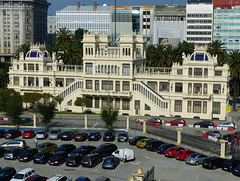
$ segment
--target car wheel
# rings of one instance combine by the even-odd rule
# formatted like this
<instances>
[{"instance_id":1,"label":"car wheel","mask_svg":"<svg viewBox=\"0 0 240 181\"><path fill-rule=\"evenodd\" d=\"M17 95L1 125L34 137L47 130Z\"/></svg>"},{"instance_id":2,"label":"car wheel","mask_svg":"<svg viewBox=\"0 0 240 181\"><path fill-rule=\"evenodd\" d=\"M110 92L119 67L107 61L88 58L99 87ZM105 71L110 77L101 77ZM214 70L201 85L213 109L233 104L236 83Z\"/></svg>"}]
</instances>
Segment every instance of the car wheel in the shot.
<instances>
[{"instance_id":1,"label":"car wheel","mask_svg":"<svg viewBox=\"0 0 240 181\"><path fill-rule=\"evenodd\" d=\"M199 162L197 160L195 163L195 166L198 166L199 164Z\"/></svg>"},{"instance_id":2,"label":"car wheel","mask_svg":"<svg viewBox=\"0 0 240 181\"><path fill-rule=\"evenodd\" d=\"M214 165L213 168L214 171L216 169L216 165Z\"/></svg>"}]
</instances>

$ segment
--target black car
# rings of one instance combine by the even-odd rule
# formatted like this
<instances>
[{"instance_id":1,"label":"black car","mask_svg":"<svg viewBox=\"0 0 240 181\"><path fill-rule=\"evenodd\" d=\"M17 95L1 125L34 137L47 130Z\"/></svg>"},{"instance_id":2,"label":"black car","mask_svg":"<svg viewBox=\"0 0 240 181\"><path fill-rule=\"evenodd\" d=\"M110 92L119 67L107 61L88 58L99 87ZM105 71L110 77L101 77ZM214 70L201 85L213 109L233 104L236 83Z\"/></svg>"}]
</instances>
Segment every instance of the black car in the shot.
<instances>
[{"instance_id":1,"label":"black car","mask_svg":"<svg viewBox=\"0 0 240 181\"><path fill-rule=\"evenodd\" d=\"M5 139L13 139L18 137L22 135L20 131L18 130L11 129L11 130L6 131L4 135Z\"/></svg>"},{"instance_id":2,"label":"black car","mask_svg":"<svg viewBox=\"0 0 240 181\"><path fill-rule=\"evenodd\" d=\"M51 152L47 152L43 151L44 152L39 152L35 155L33 160L35 164L46 164L52 156L53 154Z\"/></svg>"},{"instance_id":3,"label":"black car","mask_svg":"<svg viewBox=\"0 0 240 181\"><path fill-rule=\"evenodd\" d=\"M165 143L165 142L158 140L151 140L153 141L148 141L146 145L146 149L149 151L157 151L158 147L163 144Z\"/></svg>"},{"instance_id":4,"label":"black car","mask_svg":"<svg viewBox=\"0 0 240 181\"><path fill-rule=\"evenodd\" d=\"M239 165L240 165L240 160L234 159L229 159L225 161L223 165L222 169L227 171L232 172L235 167Z\"/></svg>"},{"instance_id":5,"label":"black car","mask_svg":"<svg viewBox=\"0 0 240 181\"><path fill-rule=\"evenodd\" d=\"M84 141L88 138L88 134L85 132L80 132L76 133L74 137L74 141Z\"/></svg>"},{"instance_id":6,"label":"black car","mask_svg":"<svg viewBox=\"0 0 240 181\"><path fill-rule=\"evenodd\" d=\"M127 133L119 133L118 138L118 142L127 142L129 138Z\"/></svg>"},{"instance_id":7,"label":"black car","mask_svg":"<svg viewBox=\"0 0 240 181\"><path fill-rule=\"evenodd\" d=\"M89 136L88 137L88 141L99 141L97 140L101 139L101 134L98 132L90 132Z\"/></svg>"},{"instance_id":8,"label":"black car","mask_svg":"<svg viewBox=\"0 0 240 181\"><path fill-rule=\"evenodd\" d=\"M3 138L5 133L7 132L5 130L1 129L0 132L0 138Z\"/></svg>"},{"instance_id":9,"label":"black car","mask_svg":"<svg viewBox=\"0 0 240 181\"><path fill-rule=\"evenodd\" d=\"M60 139L63 140L72 140L74 137L74 133L71 131L63 131L65 132L61 133Z\"/></svg>"},{"instance_id":10,"label":"black car","mask_svg":"<svg viewBox=\"0 0 240 181\"><path fill-rule=\"evenodd\" d=\"M49 162L48 160L49 165L54 165L58 166L65 162L67 160L68 154L65 152L58 152L52 156L49 160Z\"/></svg>"},{"instance_id":11,"label":"black car","mask_svg":"<svg viewBox=\"0 0 240 181\"><path fill-rule=\"evenodd\" d=\"M82 166L85 167L94 167L98 164L103 161L103 158L99 155L93 154L89 154L85 156L84 157L81 162Z\"/></svg>"},{"instance_id":12,"label":"black car","mask_svg":"<svg viewBox=\"0 0 240 181\"><path fill-rule=\"evenodd\" d=\"M212 169L214 170L218 168L222 168L224 163L224 162L227 160L222 158L216 157L208 157L210 158L206 158L203 162L202 166L203 168Z\"/></svg>"},{"instance_id":13,"label":"black car","mask_svg":"<svg viewBox=\"0 0 240 181\"><path fill-rule=\"evenodd\" d=\"M237 166L233 169L232 174L236 176L240 176L240 165Z\"/></svg>"},{"instance_id":14,"label":"black car","mask_svg":"<svg viewBox=\"0 0 240 181\"><path fill-rule=\"evenodd\" d=\"M0 170L0 181L10 181L15 174L16 174L16 170L12 167L6 167Z\"/></svg>"},{"instance_id":15,"label":"black car","mask_svg":"<svg viewBox=\"0 0 240 181\"><path fill-rule=\"evenodd\" d=\"M69 154L74 155L79 155L84 156L91 153L91 151L95 150L97 148L95 146L91 146L87 145L88 146L82 145L84 146L81 146L74 150Z\"/></svg>"},{"instance_id":16,"label":"black car","mask_svg":"<svg viewBox=\"0 0 240 181\"><path fill-rule=\"evenodd\" d=\"M53 154L55 154L55 153L64 151L65 152L68 154L77 148L76 147L76 146L72 144L63 144L61 145L55 149L53 150Z\"/></svg>"},{"instance_id":17,"label":"black car","mask_svg":"<svg viewBox=\"0 0 240 181\"><path fill-rule=\"evenodd\" d=\"M129 144L132 145L136 145L136 143L142 139L147 138L144 136L137 136L131 139L129 139Z\"/></svg>"},{"instance_id":18,"label":"black car","mask_svg":"<svg viewBox=\"0 0 240 181\"><path fill-rule=\"evenodd\" d=\"M115 140L115 136L114 132L108 131L106 132L105 132L103 137L103 141L114 141Z\"/></svg>"},{"instance_id":19,"label":"black car","mask_svg":"<svg viewBox=\"0 0 240 181\"><path fill-rule=\"evenodd\" d=\"M98 148L94 150L90 153L95 154L97 154L103 157L108 156L110 156L113 152L117 150L117 146L115 144L109 143L104 143L106 144L101 144L101 145L97 147Z\"/></svg>"},{"instance_id":20,"label":"black car","mask_svg":"<svg viewBox=\"0 0 240 181\"><path fill-rule=\"evenodd\" d=\"M5 149L0 147L0 157L3 157L5 152L7 151Z\"/></svg>"},{"instance_id":21,"label":"black car","mask_svg":"<svg viewBox=\"0 0 240 181\"><path fill-rule=\"evenodd\" d=\"M200 125L200 127L203 127L208 128L208 126L214 126L214 123L211 121L200 121L202 122L194 123L194 128L196 125Z\"/></svg>"},{"instance_id":22,"label":"black car","mask_svg":"<svg viewBox=\"0 0 240 181\"><path fill-rule=\"evenodd\" d=\"M23 150L18 148L14 148L7 150L4 155L4 157L5 159L16 160L20 154L21 154Z\"/></svg>"},{"instance_id":23,"label":"black car","mask_svg":"<svg viewBox=\"0 0 240 181\"><path fill-rule=\"evenodd\" d=\"M71 155L67 158L66 165L67 166L72 166L76 167L80 165L81 163L81 161L83 157L80 155Z\"/></svg>"},{"instance_id":24,"label":"black car","mask_svg":"<svg viewBox=\"0 0 240 181\"><path fill-rule=\"evenodd\" d=\"M162 145L158 147L157 152L157 153L161 154L165 154L163 153L169 148L175 146L174 144L162 144Z\"/></svg>"},{"instance_id":25,"label":"black car","mask_svg":"<svg viewBox=\"0 0 240 181\"><path fill-rule=\"evenodd\" d=\"M39 153L37 152L39 151L35 148L31 148L24 150L18 158L19 161L24 162L30 161L34 158L35 154Z\"/></svg>"}]
</instances>

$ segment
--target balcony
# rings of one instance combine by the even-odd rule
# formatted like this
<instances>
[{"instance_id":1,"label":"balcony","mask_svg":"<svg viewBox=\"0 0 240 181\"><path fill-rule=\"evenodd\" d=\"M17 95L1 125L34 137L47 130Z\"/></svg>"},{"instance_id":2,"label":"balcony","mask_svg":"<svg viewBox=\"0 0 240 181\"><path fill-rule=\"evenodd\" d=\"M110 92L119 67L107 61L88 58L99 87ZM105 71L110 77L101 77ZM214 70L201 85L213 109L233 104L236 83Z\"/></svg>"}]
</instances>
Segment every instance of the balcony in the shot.
<instances>
[{"instance_id":1,"label":"balcony","mask_svg":"<svg viewBox=\"0 0 240 181\"><path fill-rule=\"evenodd\" d=\"M82 92L82 94L92 96L108 96L108 95L112 97L130 97L131 95L130 91L126 92L121 91L103 90L95 90L83 89Z\"/></svg>"},{"instance_id":2,"label":"balcony","mask_svg":"<svg viewBox=\"0 0 240 181\"><path fill-rule=\"evenodd\" d=\"M211 95L209 94L195 93L184 93L183 96L184 99L201 99L210 100L211 98L210 99Z\"/></svg>"}]
</instances>

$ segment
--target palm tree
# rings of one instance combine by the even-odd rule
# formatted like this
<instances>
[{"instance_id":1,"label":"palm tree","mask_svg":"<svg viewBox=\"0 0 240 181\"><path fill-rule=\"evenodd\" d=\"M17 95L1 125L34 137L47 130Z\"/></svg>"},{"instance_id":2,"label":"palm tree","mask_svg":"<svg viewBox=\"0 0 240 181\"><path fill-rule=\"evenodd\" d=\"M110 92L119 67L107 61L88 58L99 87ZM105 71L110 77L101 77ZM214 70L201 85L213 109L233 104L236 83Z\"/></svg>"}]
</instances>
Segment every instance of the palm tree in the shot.
<instances>
[{"instance_id":1,"label":"palm tree","mask_svg":"<svg viewBox=\"0 0 240 181\"><path fill-rule=\"evenodd\" d=\"M78 47L76 43L71 42L71 43L65 45L64 51L60 53L59 54L60 59L62 59L65 64L72 65L78 65L82 64L82 52L80 48Z\"/></svg>"},{"instance_id":2,"label":"palm tree","mask_svg":"<svg viewBox=\"0 0 240 181\"><path fill-rule=\"evenodd\" d=\"M238 95L239 91L239 87L240 71L240 51L238 50L236 51L231 51L229 54L229 59L230 57L229 63L231 75L231 78L233 82L233 89L232 87L233 93L233 109L236 110L236 102Z\"/></svg>"},{"instance_id":3,"label":"palm tree","mask_svg":"<svg viewBox=\"0 0 240 181\"><path fill-rule=\"evenodd\" d=\"M22 52L24 53L24 57L25 57L27 53L30 49L30 44L25 44L27 43L23 44L20 46L19 47L17 51L14 56L14 58L17 58L18 59L21 51Z\"/></svg>"},{"instance_id":4,"label":"palm tree","mask_svg":"<svg viewBox=\"0 0 240 181\"><path fill-rule=\"evenodd\" d=\"M224 43L220 41L222 40L216 40L211 42L210 42L207 47L207 52L208 52L212 55L217 55L217 60L219 65L222 65L226 63L227 61L227 55L226 51L223 50L224 44Z\"/></svg>"},{"instance_id":5,"label":"palm tree","mask_svg":"<svg viewBox=\"0 0 240 181\"><path fill-rule=\"evenodd\" d=\"M186 56L190 54L190 55L194 52L195 44L191 42L183 41L184 42L179 42L175 51L175 62L180 62L178 63L182 64L183 60L182 56L184 52L185 56Z\"/></svg>"},{"instance_id":6,"label":"palm tree","mask_svg":"<svg viewBox=\"0 0 240 181\"><path fill-rule=\"evenodd\" d=\"M56 49L58 52L58 50L62 51L64 49L65 45L71 42L73 38L73 35L71 31L65 27L63 28L59 28L61 29L57 30L55 37L54 36Z\"/></svg>"}]
</instances>

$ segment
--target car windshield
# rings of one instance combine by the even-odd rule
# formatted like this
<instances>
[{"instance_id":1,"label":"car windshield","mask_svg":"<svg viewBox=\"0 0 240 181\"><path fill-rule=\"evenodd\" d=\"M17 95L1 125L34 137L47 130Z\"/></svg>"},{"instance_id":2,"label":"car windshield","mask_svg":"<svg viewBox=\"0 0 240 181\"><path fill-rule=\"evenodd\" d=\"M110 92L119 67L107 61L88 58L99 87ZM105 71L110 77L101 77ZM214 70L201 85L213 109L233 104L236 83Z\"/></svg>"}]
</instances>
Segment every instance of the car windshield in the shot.
<instances>
[{"instance_id":1,"label":"car windshield","mask_svg":"<svg viewBox=\"0 0 240 181\"><path fill-rule=\"evenodd\" d=\"M63 132L62 135L66 135L70 134L70 132Z\"/></svg>"},{"instance_id":2,"label":"car windshield","mask_svg":"<svg viewBox=\"0 0 240 181\"><path fill-rule=\"evenodd\" d=\"M13 177L16 179L23 179L24 177L24 175L22 174L17 174Z\"/></svg>"},{"instance_id":3,"label":"car windshield","mask_svg":"<svg viewBox=\"0 0 240 181\"><path fill-rule=\"evenodd\" d=\"M105 135L107 136L111 136L113 134L110 132L106 132Z\"/></svg>"},{"instance_id":4,"label":"car windshield","mask_svg":"<svg viewBox=\"0 0 240 181\"><path fill-rule=\"evenodd\" d=\"M31 131L24 131L24 133L31 133Z\"/></svg>"},{"instance_id":5,"label":"car windshield","mask_svg":"<svg viewBox=\"0 0 240 181\"><path fill-rule=\"evenodd\" d=\"M84 157L83 160L83 162L89 162L90 161L90 157Z\"/></svg>"},{"instance_id":6,"label":"car windshield","mask_svg":"<svg viewBox=\"0 0 240 181\"><path fill-rule=\"evenodd\" d=\"M35 158L42 158L44 154L43 153L39 153L35 155Z\"/></svg>"},{"instance_id":7,"label":"car windshield","mask_svg":"<svg viewBox=\"0 0 240 181\"><path fill-rule=\"evenodd\" d=\"M37 132L37 134L44 134L44 132Z\"/></svg>"},{"instance_id":8,"label":"car windshield","mask_svg":"<svg viewBox=\"0 0 240 181\"><path fill-rule=\"evenodd\" d=\"M179 152L176 154L182 155L183 153L184 152Z\"/></svg>"},{"instance_id":9,"label":"car windshield","mask_svg":"<svg viewBox=\"0 0 240 181\"><path fill-rule=\"evenodd\" d=\"M45 144L42 144L38 145L38 148L45 148L46 145Z\"/></svg>"},{"instance_id":10,"label":"car windshield","mask_svg":"<svg viewBox=\"0 0 240 181\"><path fill-rule=\"evenodd\" d=\"M6 154L11 154L15 151L13 150L9 150L4 153Z\"/></svg>"},{"instance_id":11,"label":"car windshield","mask_svg":"<svg viewBox=\"0 0 240 181\"><path fill-rule=\"evenodd\" d=\"M0 171L0 176L4 176L8 173L7 172L3 171Z\"/></svg>"},{"instance_id":12,"label":"car windshield","mask_svg":"<svg viewBox=\"0 0 240 181\"><path fill-rule=\"evenodd\" d=\"M145 142L147 140L144 139L142 140L139 141L141 142Z\"/></svg>"},{"instance_id":13,"label":"car windshield","mask_svg":"<svg viewBox=\"0 0 240 181\"><path fill-rule=\"evenodd\" d=\"M96 133L90 133L90 136L94 136L98 134Z\"/></svg>"},{"instance_id":14,"label":"car windshield","mask_svg":"<svg viewBox=\"0 0 240 181\"><path fill-rule=\"evenodd\" d=\"M133 140L138 140L139 137L134 137Z\"/></svg>"},{"instance_id":15,"label":"car windshield","mask_svg":"<svg viewBox=\"0 0 240 181\"><path fill-rule=\"evenodd\" d=\"M104 162L107 163L112 163L113 161L113 160L109 158L110 159L105 159Z\"/></svg>"},{"instance_id":16,"label":"car windshield","mask_svg":"<svg viewBox=\"0 0 240 181\"><path fill-rule=\"evenodd\" d=\"M174 151L176 149L172 148L167 149L170 151Z\"/></svg>"},{"instance_id":17,"label":"car windshield","mask_svg":"<svg viewBox=\"0 0 240 181\"><path fill-rule=\"evenodd\" d=\"M20 155L24 156L28 156L30 154L31 150L26 150Z\"/></svg>"},{"instance_id":18,"label":"car windshield","mask_svg":"<svg viewBox=\"0 0 240 181\"><path fill-rule=\"evenodd\" d=\"M190 157L194 158L198 156L200 154L192 154Z\"/></svg>"},{"instance_id":19,"label":"car windshield","mask_svg":"<svg viewBox=\"0 0 240 181\"><path fill-rule=\"evenodd\" d=\"M58 134L58 131L51 131L51 134Z\"/></svg>"},{"instance_id":20,"label":"car windshield","mask_svg":"<svg viewBox=\"0 0 240 181\"><path fill-rule=\"evenodd\" d=\"M54 159L57 159L62 157L62 154L55 154L51 157Z\"/></svg>"},{"instance_id":21,"label":"car windshield","mask_svg":"<svg viewBox=\"0 0 240 181\"><path fill-rule=\"evenodd\" d=\"M101 145L96 148L101 151L104 150L105 150L105 146Z\"/></svg>"}]
</instances>

